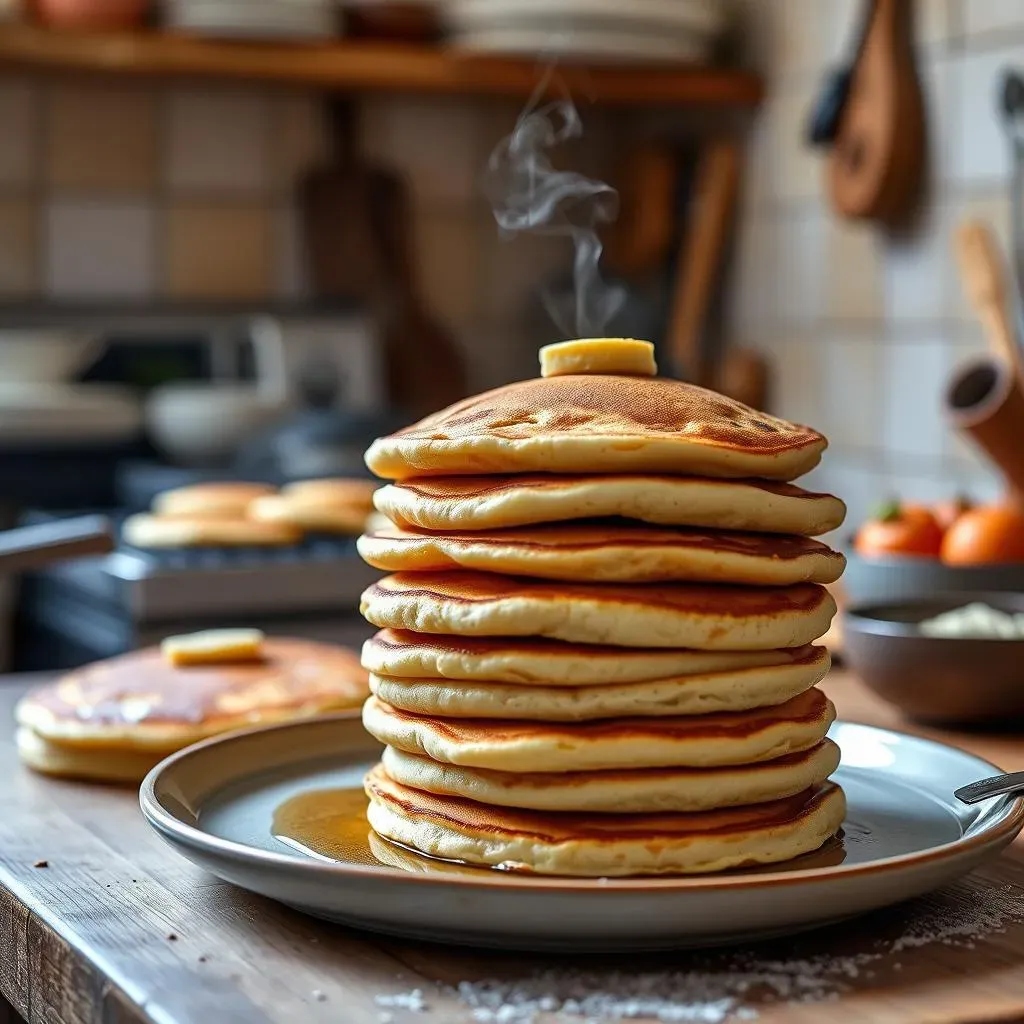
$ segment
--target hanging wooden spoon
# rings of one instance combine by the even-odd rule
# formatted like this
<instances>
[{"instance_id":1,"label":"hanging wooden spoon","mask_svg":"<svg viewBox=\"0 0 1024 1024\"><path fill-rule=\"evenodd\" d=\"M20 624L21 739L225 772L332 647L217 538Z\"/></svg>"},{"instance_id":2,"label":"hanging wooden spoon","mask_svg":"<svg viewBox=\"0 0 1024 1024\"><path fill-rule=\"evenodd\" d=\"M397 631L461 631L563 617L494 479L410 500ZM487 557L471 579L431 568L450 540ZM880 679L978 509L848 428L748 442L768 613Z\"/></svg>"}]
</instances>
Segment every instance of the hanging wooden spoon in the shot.
<instances>
[{"instance_id":1,"label":"hanging wooden spoon","mask_svg":"<svg viewBox=\"0 0 1024 1024\"><path fill-rule=\"evenodd\" d=\"M871 0L866 32L851 78L836 137L827 165L827 183L835 211L848 218L877 221L888 226L899 226L910 219L923 193L926 141L923 97L914 57L912 0Z\"/></svg>"}]
</instances>

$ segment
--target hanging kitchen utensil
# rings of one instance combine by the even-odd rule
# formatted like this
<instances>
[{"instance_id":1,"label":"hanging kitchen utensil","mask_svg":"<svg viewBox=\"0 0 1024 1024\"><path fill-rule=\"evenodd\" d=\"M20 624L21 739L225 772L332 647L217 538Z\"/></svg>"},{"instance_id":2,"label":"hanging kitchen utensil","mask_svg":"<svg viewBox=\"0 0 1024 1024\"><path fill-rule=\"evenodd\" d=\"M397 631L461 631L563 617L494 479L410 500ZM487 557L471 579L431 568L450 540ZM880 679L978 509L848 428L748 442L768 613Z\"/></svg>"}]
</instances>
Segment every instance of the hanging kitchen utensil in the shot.
<instances>
[{"instance_id":1,"label":"hanging kitchen utensil","mask_svg":"<svg viewBox=\"0 0 1024 1024\"><path fill-rule=\"evenodd\" d=\"M705 386L710 384L715 368L705 349L704 337L715 288L721 270L738 194L740 165L739 149L734 142L725 140L708 145L699 159L688 218L676 266L673 303L668 332L668 350L677 370L695 383Z\"/></svg>"},{"instance_id":2,"label":"hanging kitchen utensil","mask_svg":"<svg viewBox=\"0 0 1024 1024\"><path fill-rule=\"evenodd\" d=\"M870 6L864 6L858 22L854 46L850 50L850 56L844 65L827 70L825 81L816 99L805 127L806 142L813 147L828 147L833 144L837 136L841 119L849 94L853 73L861 53L869 24Z\"/></svg>"},{"instance_id":3,"label":"hanging kitchen utensil","mask_svg":"<svg viewBox=\"0 0 1024 1024\"><path fill-rule=\"evenodd\" d=\"M393 404L417 418L466 396L468 388L465 362L455 340L436 320L428 310L416 278L412 211L405 183L396 175L380 175L371 191L369 212L380 255L381 268L380 285L372 304L383 338L389 389Z\"/></svg>"},{"instance_id":4,"label":"hanging kitchen utensil","mask_svg":"<svg viewBox=\"0 0 1024 1024\"><path fill-rule=\"evenodd\" d=\"M945 397L946 414L953 426L967 434L1001 473L1011 494L1024 498L1024 450L1019 442L1024 432L1024 358L1008 311L1003 260L989 226L970 220L958 229L954 242L965 292L985 331L991 355L976 360L956 370Z\"/></svg>"},{"instance_id":5,"label":"hanging kitchen utensil","mask_svg":"<svg viewBox=\"0 0 1024 1024\"><path fill-rule=\"evenodd\" d=\"M715 387L730 396L758 408L764 406L767 389L768 369L763 357L748 349L733 349L717 359L709 351L706 337L711 304L720 279L739 194L741 157L739 147L734 141L724 140L708 145L699 160L688 225L677 261L673 301L668 333L668 350L679 371L701 386Z\"/></svg>"},{"instance_id":6,"label":"hanging kitchen utensil","mask_svg":"<svg viewBox=\"0 0 1024 1024\"><path fill-rule=\"evenodd\" d=\"M355 115L350 101L330 100L326 109L333 136L333 153L328 163L310 173L302 186L302 209L314 291L318 298L355 300L369 305L385 352L390 402L409 416L422 415L466 395L465 368L455 344L428 315L416 285L410 236L411 213L402 181L389 171L364 164L358 153Z\"/></svg>"},{"instance_id":7,"label":"hanging kitchen utensil","mask_svg":"<svg viewBox=\"0 0 1024 1024\"><path fill-rule=\"evenodd\" d=\"M1017 71L1009 70L1004 73L1000 101L1001 113L1011 152L1011 196L1012 246L1011 259L1016 288L1017 317L1020 328L1024 332L1024 322L1019 311L1021 298L1024 294L1024 78Z\"/></svg>"},{"instance_id":8,"label":"hanging kitchen utensil","mask_svg":"<svg viewBox=\"0 0 1024 1024\"><path fill-rule=\"evenodd\" d=\"M1024 387L1024 357L1016 331L1012 313L1013 307L1012 296L1007 287L1005 261L990 226L978 220L967 220L960 225L955 233L954 244L965 294L983 326L992 353L1013 368Z\"/></svg>"},{"instance_id":9,"label":"hanging kitchen utensil","mask_svg":"<svg viewBox=\"0 0 1024 1024\"><path fill-rule=\"evenodd\" d=\"M619 214L605 247L604 262L613 274L628 278L645 275L661 267L672 244L674 219L673 212L677 172L677 159L669 147L652 141L629 147L621 173Z\"/></svg>"},{"instance_id":10,"label":"hanging kitchen utensil","mask_svg":"<svg viewBox=\"0 0 1024 1024\"><path fill-rule=\"evenodd\" d=\"M356 115L351 102L343 99L324 100L331 151L326 162L310 171L300 186L300 204L311 285L315 298L364 302L379 290L382 270L375 236L369 213L370 194L381 172L363 162L358 153Z\"/></svg>"},{"instance_id":11,"label":"hanging kitchen utensil","mask_svg":"<svg viewBox=\"0 0 1024 1024\"><path fill-rule=\"evenodd\" d=\"M926 145L924 107L913 47L913 0L871 0L863 43L854 66L827 163L827 185L835 212L850 219L875 221L891 228L908 222L923 194Z\"/></svg>"}]
</instances>

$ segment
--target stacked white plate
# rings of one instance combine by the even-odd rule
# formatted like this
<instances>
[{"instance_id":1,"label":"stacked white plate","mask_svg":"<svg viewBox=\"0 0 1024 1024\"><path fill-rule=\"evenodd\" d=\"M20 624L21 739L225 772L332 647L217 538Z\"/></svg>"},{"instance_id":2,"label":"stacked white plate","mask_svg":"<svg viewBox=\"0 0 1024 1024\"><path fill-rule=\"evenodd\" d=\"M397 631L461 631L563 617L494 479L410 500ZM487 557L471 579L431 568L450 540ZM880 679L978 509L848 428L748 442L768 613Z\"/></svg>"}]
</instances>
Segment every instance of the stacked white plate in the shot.
<instances>
[{"instance_id":1,"label":"stacked white plate","mask_svg":"<svg viewBox=\"0 0 1024 1024\"><path fill-rule=\"evenodd\" d=\"M724 27L725 13L721 0L448 0L444 12L452 43L462 48L485 52L544 57L656 63L675 62L698 63L708 60L714 43Z\"/></svg>"},{"instance_id":2,"label":"stacked white plate","mask_svg":"<svg viewBox=\"0 0 1024 1024\"><path fill-rule=\"evenodd\" d=\"M340 20L337 3L333 0L164 0L164 22L170 27L216 37L242 38L327 39L338 34Z\"/></svg>"}]
</instances>

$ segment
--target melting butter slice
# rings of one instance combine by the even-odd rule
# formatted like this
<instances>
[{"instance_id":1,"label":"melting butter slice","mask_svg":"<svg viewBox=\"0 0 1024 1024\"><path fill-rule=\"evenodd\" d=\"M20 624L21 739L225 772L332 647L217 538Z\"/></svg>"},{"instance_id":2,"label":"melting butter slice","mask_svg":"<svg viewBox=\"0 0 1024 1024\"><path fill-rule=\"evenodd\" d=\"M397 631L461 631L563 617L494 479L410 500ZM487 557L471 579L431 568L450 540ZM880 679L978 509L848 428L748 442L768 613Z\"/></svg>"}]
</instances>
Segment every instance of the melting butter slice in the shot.
<instances>
[{"instance_id":1,"label":"melting butter slice","mask_svg":"<svg viewBox=\"0 0 1024 1024\"><path fill-rule=\"evenodd\" d=\"M253 661L260 661L263 656L264 633L257 629L236 628L207 630L185 635L168 637L162 641L161 651L165 659L173 666L183 666Z\"/></svg>"},{"instance_id":2,"label":"melting butter slice","mask_svg":"<svg viewBox=\"0 0 1024 1024\"><path fill-rule=\"evenodd\" d=\"M540 349L541 377L583 374L617 374L639 376L656 376L657 368L654 356L654 346L649 342L631 339L586 339L552 344Z\"/></svg>"}]
</instances>

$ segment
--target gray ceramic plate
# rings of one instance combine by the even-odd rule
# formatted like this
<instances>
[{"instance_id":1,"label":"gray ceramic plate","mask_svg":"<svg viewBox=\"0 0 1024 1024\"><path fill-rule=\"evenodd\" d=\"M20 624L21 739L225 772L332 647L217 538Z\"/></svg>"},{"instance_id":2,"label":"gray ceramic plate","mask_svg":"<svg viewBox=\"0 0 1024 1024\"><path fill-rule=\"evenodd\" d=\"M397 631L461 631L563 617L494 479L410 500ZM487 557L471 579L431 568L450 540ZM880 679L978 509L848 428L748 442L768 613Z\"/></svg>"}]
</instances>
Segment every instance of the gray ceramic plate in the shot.
<instances>
[{"instance_id":1,"label":"gray ceramic plate","mask_svg":"<svg viewBox=\"0 0 1024 1024\"><path fill-rule=\"evenodd\" d=\"M161 836L192 862L228 881L319 917L375 931L437 941L520 949L592 950L688 947L728 943L815 927L924 893L962 875L1009 843L1024 826L1024 801L1004 797L971 807L954 800L953 789L996 772L989 763L944 745L872 727L840 723L831 732L843 751L837 778L846 791L850 810L842 836L820 851L777 868L694 878L583 880L514 875L433 862L368 837L359 782L380 751L355 717L348 715L256 730L209 741L173 755L152 771L140 790L143 813Z\"/></svg>"}]
</instances>

